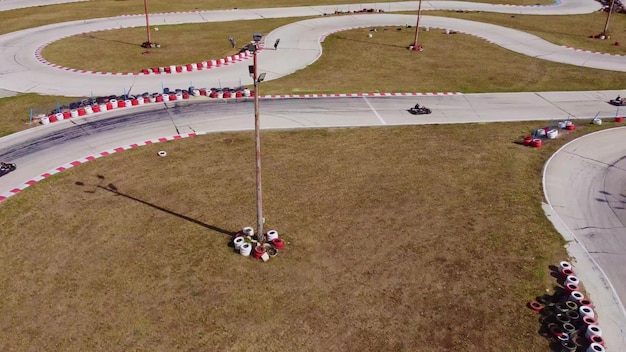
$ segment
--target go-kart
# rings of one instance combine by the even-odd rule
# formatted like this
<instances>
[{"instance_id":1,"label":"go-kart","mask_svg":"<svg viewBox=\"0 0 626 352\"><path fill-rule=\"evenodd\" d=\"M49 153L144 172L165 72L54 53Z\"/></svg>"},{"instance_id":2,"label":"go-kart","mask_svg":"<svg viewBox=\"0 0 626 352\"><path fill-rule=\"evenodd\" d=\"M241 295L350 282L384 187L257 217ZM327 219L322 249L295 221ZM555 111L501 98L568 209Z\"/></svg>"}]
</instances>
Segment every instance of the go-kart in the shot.
<instances>
[{"instance_id":1,"label":"go-kart","mask_svg":"<svg viewBox=\"0 0 626 352\"><path fill-rule=\"evenodd\" d=\"M609 102L611 105L620 106L626 106L626 98L622 98L619 96L616 97L616 98L609 101Z\"/></svg>"},{"instance_id":2,"label":"go-kart","mask_svg":"<svg viewBox=\"0 0 626 352\"><path fill-rule=\"evenodd\" d=\"M408 110L408 112L414 115L431 114L432 111L424 106L419 106L421 105L417 104L416 105Z\"/></svg>"},{"instance_id":3,"label":"go-kart","mask_svg":"<svg viewBox=\"0 0 626 352\"><path fill-rule=\"evenodd\" d=\"M6 175L7 174L15 170L16 170L16 164L12 163L1 162L0 165L0 176Z\"/></svg>"}]
</instances>

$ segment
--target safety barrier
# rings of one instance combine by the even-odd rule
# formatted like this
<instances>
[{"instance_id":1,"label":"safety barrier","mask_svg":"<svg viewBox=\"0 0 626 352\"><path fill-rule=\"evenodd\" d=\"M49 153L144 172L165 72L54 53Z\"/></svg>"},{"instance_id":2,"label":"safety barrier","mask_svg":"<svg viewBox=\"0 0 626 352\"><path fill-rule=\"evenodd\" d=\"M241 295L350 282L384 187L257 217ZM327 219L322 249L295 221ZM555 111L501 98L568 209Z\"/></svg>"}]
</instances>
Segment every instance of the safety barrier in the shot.
<instances>
[{"instance_id":1,"label":"safety barrier","mask_svg":"<svg viewBox=\"0 0 626 352\"><path fill-rule=\"evenodd\" d=\"M205 70L216 68L244 61L253 57L253 53L247 50L240 53L232 55L219 59L179 65L172 65L164 67L160 67L146 68L142 69L140 73L145 75L172 74ZM263 50L264 46L261 44L258 51Z\"/></svg>"},{"instance_id":2,"label":"safety barrier","mask_svg":"<svg viewBox=\"0 0 626 352\"><path fill-rule=\"evenodd\" d=\"M541 330L546 332L545 336L559 344L561 351L590 351L599 352L604 351L604 342L602 331L596 320L592 302L579 291L569 289L566 285L572 285L578 288L581 281L574 275L574 271L570 262L562 261L558 268L552 269L557 272L555 276L560 286L555 287L553 295L544 294L528 304L529 308L541 314L540 322L544 325Z\"/></svg>"}]
</instances>

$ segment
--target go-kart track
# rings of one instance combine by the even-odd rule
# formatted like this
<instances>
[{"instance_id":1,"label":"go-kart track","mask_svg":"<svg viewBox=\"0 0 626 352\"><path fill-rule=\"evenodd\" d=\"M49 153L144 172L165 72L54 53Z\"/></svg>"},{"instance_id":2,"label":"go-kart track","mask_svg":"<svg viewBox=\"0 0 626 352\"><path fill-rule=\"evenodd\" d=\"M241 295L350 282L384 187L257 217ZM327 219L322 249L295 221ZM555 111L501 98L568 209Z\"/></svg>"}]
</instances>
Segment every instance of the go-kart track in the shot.
<instances>
[{"instance_id":1,"label":"go-kart track","mask_svg":"<svg viewBox=\"0 0 626 352\"><path fill-rule=\"evenodd\" d=\"M585 136L563 147L546 165L544 177L546 212L557 228L570 243L567 250L575 257L575 269L596 304L608 351L626 351L626 316L622 302L626 301L626 232L625 147L626 127ZM27 130L0 139L0 159L15 162L18 169L0 178L0 195L10 196L50 174L79 163L167 136L184 136L223 131L248 130L253 129L253 105L245 101L217 104L204 102L177 102L146 105L69 120ZM615 116L616 108L606 103L623 91L492 94L428 94L419 98L419 102L432 110L429 115L414 116L405 110L415 104L416 97L357 97L353 98L262 100L261 110L263 129L393 125L563 119L568 117L583 118ZM196 86L233 86L250 83L247 60L210 70L164 75L75 72L70 69L54 67L36 55L45 45L61 38L86 32L145 25L142 15L133 15L56 24L0 35L0 90L74 96L115 94L132 88L133 92L159 91L162 86L181 88L188 86L191 79ZM320 40L330 33L354 27L395 26L415 23L415 16L388 14L359 15L322 17L298 22L276 29L264 38L268 42L281 38L281 50L263 50L258 55L260 72L268 72L267 79L276 79L306 67L322 55ZM552 44L527 33L494 25L450 18L423 16L421 25L449 29L477 36L510 50L541 59L574 65L626 72L626 57L580 51ZM363 5L348 5L158 14L151 16L151 23L157 25L320 15L338 10L355 10ZM564 0L548 6L511 6L452 1L430 1L423 4L425 10L473 10L519 14L556 15L592 13L602 6L593 0ZM364 5L390 11L414 11L417 1ZM23 1L1 0L0 10L53 3L57 1Z\"/></svg>"}]
</instances>

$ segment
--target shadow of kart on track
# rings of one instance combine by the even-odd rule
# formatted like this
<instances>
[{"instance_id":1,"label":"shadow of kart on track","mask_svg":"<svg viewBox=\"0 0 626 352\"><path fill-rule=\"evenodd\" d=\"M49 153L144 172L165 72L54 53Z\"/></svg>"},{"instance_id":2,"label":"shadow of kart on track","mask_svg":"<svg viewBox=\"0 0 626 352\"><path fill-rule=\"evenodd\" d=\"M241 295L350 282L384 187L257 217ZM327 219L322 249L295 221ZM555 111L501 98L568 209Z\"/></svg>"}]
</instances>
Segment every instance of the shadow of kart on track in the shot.
<instances>
[{"instance_id":1,"label":"shadow of kart on track","mask_svg":"<svg viewBox=\"0 0 626 352\"><path fill-rule=\"evenodd\" d=\"M417 104L415 106L407 110L407 111L413 115L418 115L431 114L432 111L428 108L424 106L419 106L421 105Z\"/></svg>"},{"instance_id":2,"label":"shadow of kart on track","mask_svg":"<svg viewBox=\"0 0 626 352\"><path fill-rule=\"evenodd\" d=\"M3 176L11 172L16 170L16 164L12 163L1 162L0 165L0 176Z\"/></svg>"},{"instance_id":3,"label":"shadow of kart on track","mask_svg":"<svg viewBox=\"0 0 626 352\"><path fill-rule=\"evenodd\" d=\"M618 95L616 98L609 101L610 104L616 106L626 106L626 98L622 98Z\"/></svg>"}]
</instances>

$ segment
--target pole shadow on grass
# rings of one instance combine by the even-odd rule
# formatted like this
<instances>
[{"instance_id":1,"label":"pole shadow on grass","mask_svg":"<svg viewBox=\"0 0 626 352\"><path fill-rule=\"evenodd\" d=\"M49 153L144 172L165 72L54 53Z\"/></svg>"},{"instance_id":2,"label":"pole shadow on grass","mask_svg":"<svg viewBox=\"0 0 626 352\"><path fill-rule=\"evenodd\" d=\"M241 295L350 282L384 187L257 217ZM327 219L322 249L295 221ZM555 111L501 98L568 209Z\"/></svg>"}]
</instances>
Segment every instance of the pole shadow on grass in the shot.
<instances>
[{"instance_id":1,"label":"pole shadow on grass","mask_svg":"<svg viewBox=\"0 0 626 352\"><path fill-rule=\"evenodd\" d=\"M120 40L108 39L101 38L91 35L84 35L86 38L100 40L100 41L113 42L121 44L124 44L132 46L141 46L136 43L133 43Z\"/></svg>"},{"instance_id":2,"label":"pole shadow on grass","mask_svg":"<svg viewBox=\"0 0 626 352\"><path fill-rule=\"evenodd\" d=\"M213 225L207 224L191 217L173 211L157 205L121 192L114 184L110 183L103 185L105 177L101 175L96 175L100 182L96 185L93 185L93 189L84 191L87 193L95 193L97 189L101 189L119 196L121 196L127 199L132 200L174 216L201 226L207 229L224 234L225 235L232 236L236 233ZM84 182L76 181L75 186L87 186Z\"/></svg>"},{"instance_id":3,"label":"pole shadow on grass","mask_svg":"<svg viewBox=\"0 0 626 352\"><path fill-rule=\"evenodd\" d=\"M408 47L403 45L393 44L377 43L370 41L366 40L352 39L348 38L338 35L336 35L337 39L355 42L358 43L365 43L369 45L382 46L387 47L400 48L405 49Z\"/></svg>"}]
</instances>

